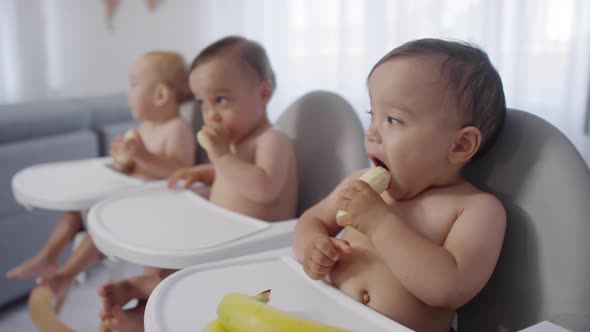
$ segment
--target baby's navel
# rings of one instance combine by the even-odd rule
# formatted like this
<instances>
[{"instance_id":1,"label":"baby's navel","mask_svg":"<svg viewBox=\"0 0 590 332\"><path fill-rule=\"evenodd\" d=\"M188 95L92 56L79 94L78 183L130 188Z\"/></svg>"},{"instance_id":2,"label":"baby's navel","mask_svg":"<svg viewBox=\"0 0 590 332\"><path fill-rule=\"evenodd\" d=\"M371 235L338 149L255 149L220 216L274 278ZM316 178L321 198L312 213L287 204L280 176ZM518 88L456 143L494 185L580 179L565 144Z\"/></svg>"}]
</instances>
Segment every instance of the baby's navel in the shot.
<instances>
[{"instance_id":1,"label":"baby's navel","mask_svg":"<svg viewBox=\"0 0 590 332\"><path fill-rule=\"evenodd\" d=\"M363 304L367 305L369 303L370 299L370 297L367 291L365 290L364 289L362 296L362 300Z\"/></svg>"}]
</instances>

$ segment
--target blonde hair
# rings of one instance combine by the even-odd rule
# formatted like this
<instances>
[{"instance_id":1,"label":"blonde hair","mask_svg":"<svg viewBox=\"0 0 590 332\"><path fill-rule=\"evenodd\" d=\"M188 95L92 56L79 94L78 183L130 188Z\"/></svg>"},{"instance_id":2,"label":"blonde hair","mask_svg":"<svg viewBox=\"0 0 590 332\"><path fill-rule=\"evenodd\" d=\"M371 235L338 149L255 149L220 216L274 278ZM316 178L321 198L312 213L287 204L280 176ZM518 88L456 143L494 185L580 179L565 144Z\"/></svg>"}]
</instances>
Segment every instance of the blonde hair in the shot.
<instances>
[{"instance_id":1,"label":"blonde hair","mask_svg":"<svg viewBox=\"0 0 590 332\"><path fill-rule=\"evenodd\" d=\"M146 53L142 58L150 62L162 83L166 84L174 93L178 104L182 103L192 98L192 94L190 90L188 79L189 72L187 63L182 55L176 52L166 51L161 51L157 50Z\"/></svg>"}]
</instances>

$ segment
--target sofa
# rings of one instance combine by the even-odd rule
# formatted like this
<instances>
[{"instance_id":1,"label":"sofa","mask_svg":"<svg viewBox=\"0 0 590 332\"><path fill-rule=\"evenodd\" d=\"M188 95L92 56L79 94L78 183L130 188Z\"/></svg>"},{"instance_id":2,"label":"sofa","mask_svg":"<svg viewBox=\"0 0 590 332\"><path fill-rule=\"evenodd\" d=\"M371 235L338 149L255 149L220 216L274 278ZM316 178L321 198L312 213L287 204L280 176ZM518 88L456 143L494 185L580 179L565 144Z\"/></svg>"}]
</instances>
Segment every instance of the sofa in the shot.
<instances>
[{"instance_id":1,"label":"sofa","mask_svg":"<svg viewBox=\"0 0 590 332\"><path fill-rule=\"evenodd\" d=\"M79 99L44 101L0 105L0 270L2 274L0 281L0 307L26 295L34 287L34 278L23 280L8 280L3 276L6 271L38 252L44 244L54 226L61 216L61 212L36 209L28 211L16 203L11 191L11 180L14 174L26 167L41 163L91 158L107 155L112 141L116 136L121 135L129 128L137 126L137 122L132 119L125 94Z\"/></svg>"}]
</instances>

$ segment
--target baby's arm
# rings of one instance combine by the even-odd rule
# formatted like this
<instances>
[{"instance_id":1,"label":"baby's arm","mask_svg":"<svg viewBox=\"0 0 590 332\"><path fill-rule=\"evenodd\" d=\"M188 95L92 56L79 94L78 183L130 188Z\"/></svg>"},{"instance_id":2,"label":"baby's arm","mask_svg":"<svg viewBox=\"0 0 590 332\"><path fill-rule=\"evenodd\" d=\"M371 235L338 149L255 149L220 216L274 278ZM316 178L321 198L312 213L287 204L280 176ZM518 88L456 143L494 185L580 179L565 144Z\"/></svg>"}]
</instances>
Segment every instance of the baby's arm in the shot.
<instances>
[{"instance_id":1,"label":"baby's arm","mask_svg":"<svg viewBox=\"0 0 590 332\"><path fill-rule=\"evenodd\" d=\"M455 310L469 301L482 289L489 279L495 267L502 245L505 230L506 218L504 209L500 202L492 195L481 193L469 199L453 225L442 247L418 234L392 212L382 220L368 235L375 247L377 252L405 287L423 302L431 306Z\"/></svg>"},{"instance_id":2,"label":"baby's arm","mask_svg":"<svg viewBox=\"0 0 590 332\"><path fill-rule=\"evenodd\" d=\"M309 209L301 216L296 225L294 231L293 245L295 254L298 260L302 262L305 271L312 279L322 279L339 259L341 253L350 251L350 245L344 240L334 238L342 228L336 222L335 218L338 207L338 197L340 190L351 181L357 178L363 172L361 171L343 180L340 185L325 198L321 201Z\"/></svg>"},{"instance_id":3,"label":"baby's arm","mask_svg":"<svg viewBox=\"0 0 590 332\"><path fill-rule=\"evenodd\" d=\"M140 167L142 171L155 178L166 178L178 169L191 166L194 162L195 150L195 140L189 127L180 120L175 125L171 127L165 140L164 154L159 155L152 153L146 150L142 153L136 154L133 159Z\"/></svg>"},{"instance_id":4,"label":"baby's arm","mask_svg":"<svg viewBox=\"0 0 590 332\"><path fill-rule=\"evenodd\" d=\"M228 180L235 185L234 190L240 194L256 202L266 204L274 201L282 191L287 182L289 174L288 169L295 166L295 158L293 148L289 139L287 136L277 131L271 130L259 137L256 147L254 162L253 164L242 160L235 155L228 153L215 160L214 164L216 175Z\"/></svg>"}]
</instances>

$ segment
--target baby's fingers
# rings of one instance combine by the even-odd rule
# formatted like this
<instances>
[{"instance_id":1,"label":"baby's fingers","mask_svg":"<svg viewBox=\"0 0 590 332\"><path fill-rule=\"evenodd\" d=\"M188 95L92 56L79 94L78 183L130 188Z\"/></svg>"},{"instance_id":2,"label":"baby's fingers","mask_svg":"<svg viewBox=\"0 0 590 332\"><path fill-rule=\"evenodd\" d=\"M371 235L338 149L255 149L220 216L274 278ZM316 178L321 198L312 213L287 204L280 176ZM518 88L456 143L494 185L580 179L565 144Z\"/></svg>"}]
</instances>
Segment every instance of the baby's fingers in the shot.
<instances>
[{"instance_id":1,"label":"baby's fingers","mask_svg":"<svg viewBox=\"0 0 590 332\"><path fill-rule=\"evenodd\" d=\"M324 255L328 258L334 262L338 260L340 255L336 248L333 244L329 237L315 243L315 248Z\"/></svg>"},{"instance_id":2,"label":"baby's fingers","mask_svg":"<svg viewBox=\"0 0 590 332\"><path fill-rule=\"evenodd\" d=\"M345 240L340 238L332 238L330 239L336 250L337 250L341 253L350 253L352 249L348 241Z\"/></svg>"},{"instance_id":3,"label":"baby's fingers","mask_svg":"<svg viewBox=\"0 0 590 332\"><path fill-rule=\"evenodd\" d=\"M177 171L170 176L168 182L168 188L173 189L175 188L178 182L178 181L182 179L184 175L184 172L180 171Z\"/></svg>"},{"instance_id":4,"label":"baby's fingers","mask_svg":"<svg viewBox=\"0 0 590 332\"><path fill-rule=\"evenodd\" d=\"M327 256L322 252L318 250L314 250L310 255L310 261L315 264L321 266L325 267L330 268L335 264L335 260L334 260Z\"/></svg>"},{"instance_id":5,"label":"baby's fingers","mask_svg":"<svg viewBox=\"0 0 590 332\"><path fill-rule=\"evenodd\" d=\"M313 273L318 275L323 276L330 272L332 270L333 266L324 266L317 264L313 262L310 262L308 265L308 270Z\"/></svg>"},{"instance_id":6,"label":"baby's fingers","mask_svg":"<svg viewBox=\"0 0 590 332\"><path fill-rule=\"evenodd\" d=\"M312 264L304 264L303 267L305 272L311 279L318 280L323 279L326 273L321 274L321 273L316 272L313 270L312 270L310 266Z\"/></svg>"}]
</instances>

